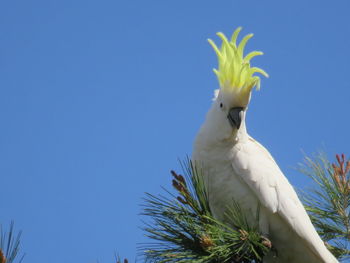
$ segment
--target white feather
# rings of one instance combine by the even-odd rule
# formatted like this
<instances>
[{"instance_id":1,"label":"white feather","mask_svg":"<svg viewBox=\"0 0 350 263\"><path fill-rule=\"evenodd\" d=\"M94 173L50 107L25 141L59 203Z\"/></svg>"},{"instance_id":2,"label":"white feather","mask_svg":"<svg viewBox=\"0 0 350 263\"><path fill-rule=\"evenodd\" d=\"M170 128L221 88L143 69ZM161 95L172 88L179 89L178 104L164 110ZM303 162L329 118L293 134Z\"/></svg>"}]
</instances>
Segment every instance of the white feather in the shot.
<instances>
[{"instance_id":1,"label":"white feather","mask_svg":"<svg viewBox=\"0 0 350 263\"><path fill-rule=\"evenodd\" d=\"M239 130L233 131L226 117L218 107L219 102L215 100L206 120L197 136L192 157L196 164L202 166L209 194L210 205L214 214L217 218L222 219L225 210L233 199L238 202L249 220L253 223L257 206L261 206L259 224L261 232L269 236L274 246L278 251L278 256L269 255L264 262L293 263L333 263L338 262L325 246L312 224L306 212L295 191L270 154L265 148L247 134L245 124L245 111L242 116L242 124Z\"/></svg>"}]
</instances>

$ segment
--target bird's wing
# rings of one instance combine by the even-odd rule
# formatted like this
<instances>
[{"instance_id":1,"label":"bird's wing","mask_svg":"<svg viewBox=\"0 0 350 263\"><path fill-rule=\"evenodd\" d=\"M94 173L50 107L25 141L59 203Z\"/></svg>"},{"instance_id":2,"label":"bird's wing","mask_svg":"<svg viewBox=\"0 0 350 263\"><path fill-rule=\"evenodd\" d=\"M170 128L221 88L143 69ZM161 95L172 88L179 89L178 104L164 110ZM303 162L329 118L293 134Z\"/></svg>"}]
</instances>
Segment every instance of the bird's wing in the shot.
<instances>
[{"instance_id":1,"label":"bird's wing","mask_svg":"<svg viewBox=\"0 0 350 263\"><path fill-rule=\"evenodd\" d=\"M263 206L267 208L271 213L276 213L287 222L296 233L309 244L310 248L315 252L323 245L295 191L286 178L268 151L261 145L250 137L247 142L242 143L233 149L233 153L232 166L236 174L240 176L257 196Z\"/></svg>"}]
</instances>

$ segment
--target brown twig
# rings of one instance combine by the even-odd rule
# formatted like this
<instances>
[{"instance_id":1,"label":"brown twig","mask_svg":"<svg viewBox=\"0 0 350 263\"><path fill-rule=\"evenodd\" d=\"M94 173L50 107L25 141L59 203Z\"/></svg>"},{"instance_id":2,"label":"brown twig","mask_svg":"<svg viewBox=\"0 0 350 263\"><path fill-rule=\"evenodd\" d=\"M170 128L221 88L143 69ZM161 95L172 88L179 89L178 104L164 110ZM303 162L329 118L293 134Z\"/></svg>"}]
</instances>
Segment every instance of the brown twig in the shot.
<instances>
[{"instance_id":1,"label":"brown twig","mask_svg":"<svg viewBox=\"0 0 350 263\"><path fill-rule=\"evenodd\" d=\"M6 259L4 255L2 250L0 248L0 263L6 263Z\"/></svg>"}]
</instances>

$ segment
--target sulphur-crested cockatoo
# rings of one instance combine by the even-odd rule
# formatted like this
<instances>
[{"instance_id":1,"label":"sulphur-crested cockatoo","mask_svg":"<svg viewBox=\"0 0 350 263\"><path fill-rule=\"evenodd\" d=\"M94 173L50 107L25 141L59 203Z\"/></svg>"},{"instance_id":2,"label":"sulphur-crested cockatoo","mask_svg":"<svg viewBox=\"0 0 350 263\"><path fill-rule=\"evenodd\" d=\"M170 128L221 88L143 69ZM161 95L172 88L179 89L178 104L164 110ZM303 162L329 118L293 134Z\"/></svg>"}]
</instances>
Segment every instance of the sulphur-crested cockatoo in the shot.
<instances>
[{"instance_id":1,"label":"sulphur-crested cockatoo","mask_svg":"<svg viewBox=\"0 0 350 263\"><path fill-rule=\"evenodd\" d=\"M237 46L236 41L241 28L238 28L233 34L231 39L227 39L223 33L216 34L222 39L222 45L220 49L210 39L209 41L218 56L218 69L214 71L219 81L220 89L215 92L215 98L195 141L192 159L196 165L201 167L209 195L210 206L215 217L223 219L226 208L234 201L238 203L248 219L253 224L256 219L256 212L260 210L259 221L260 231L270 239L277 252L265 257L264 262L295 263L329 263L338 262L335 258L327 249L317 233L295 191L268 151L247 133L245 120L252 89L260 86L260 78L254 74L259 73L267 77L266 73L262 69L250 66L250 60L257 55L262 55L262 52L254 51L243 57L244 47L253 34L245 36Z\"/></svg>"}]
</instances>

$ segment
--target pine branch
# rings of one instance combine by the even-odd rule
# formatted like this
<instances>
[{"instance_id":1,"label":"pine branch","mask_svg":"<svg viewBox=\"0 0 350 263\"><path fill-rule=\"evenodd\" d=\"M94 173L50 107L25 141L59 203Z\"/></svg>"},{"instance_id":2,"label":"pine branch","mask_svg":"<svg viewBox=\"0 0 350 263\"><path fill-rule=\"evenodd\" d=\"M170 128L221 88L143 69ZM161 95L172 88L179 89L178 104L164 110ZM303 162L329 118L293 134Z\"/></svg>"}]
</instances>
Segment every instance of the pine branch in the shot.
<instances>
[{"instance_id":1,"label":"pine branch","mask_svg":"<svg viewBox=\"0 0 350 263\"><path fill-rule=\"evenodd\" d=\"M22 232L20 231L16 236L14 233L14 223L13 220L10 224L10 228L8 233L6 233L3 229L1 225L0 226L0 263L14 263L15 261L18 257L20 245L20 239ZM16 262L21 263L25 255L21 255L23 256Z\"/></svg>"},{"instance_id":2,"label":"pine branch","mask_svg":"<svg viewBox=\"0 0 350 263\"><path fill-rule=\"evenodd\" d=\"M180 175L173 171L171 172L174 179L172 183L177 193L176 196L165 190L166 196L161 195L157 196L147 193L146 195L143 213L149 220L145 225L144 230L146 234L153 242L145 244L140 248L144 254L146 262L168 262L223 263L240 262L244 263L257 262L262 262L262 258L270 251L272 246L270 241L258 232L258 216L256 221L257 225L253 226L249 225L240 208L237 203L233 202L231 206L227 208L225 223L217 220L213 217L208 200L208 193L205 187L202 177L200 173L188 159L183 165L185 176Z\"/></svg>"},{"instance_id":3,"label":"pine branch","mask_svg":"<svg viewBox=\"0 0 350 263\"><path fill-rule=\"evenodd\" d=\"M315 183L315 187L306 192L302 192L302 199L305 207L312 221L321 237L326 241L326 245L331 252L339 259L349 258L350 252L348 248L350 240L350 212L349 208L350 202L350 183L349 179L350 161L346 161L345 155L336 155L337 164L331 164L323 153L321 153L312 158L306 157L305 164L300 165L300 171L310 177Z\"/></svg>"},{"instance_id":4,"label":"pine branch","mask_svg":"<svg viewBox=\"0 0 350 263\"><path fill-rule=\"evenodd\" d=\"M118 256L116 256L116 263L128 263L128 260L127 259L121 260L122 259Z\"/></svg>"}]
</instances>

